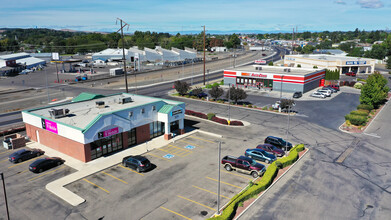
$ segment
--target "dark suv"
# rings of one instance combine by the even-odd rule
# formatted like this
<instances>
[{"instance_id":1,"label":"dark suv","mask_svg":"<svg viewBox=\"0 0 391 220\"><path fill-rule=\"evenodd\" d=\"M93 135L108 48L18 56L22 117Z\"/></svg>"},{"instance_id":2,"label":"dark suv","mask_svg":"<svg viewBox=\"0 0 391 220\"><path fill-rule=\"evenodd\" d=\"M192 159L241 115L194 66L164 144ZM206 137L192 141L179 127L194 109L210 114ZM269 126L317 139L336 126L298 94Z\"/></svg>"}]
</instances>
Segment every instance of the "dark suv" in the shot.
<instances>
[{"instance_id":1,"label":"dark suv","mask_svg":"<svg viewBox=\"0 0 391 220\"><path fill-rule=\"evenodd\" d=\"M137 171L138 172L144 172L148 170L152 167L150 162L147 158L137 155L139 156L128 156L124 158L122 162L123 166L128 167Z\"/></svg>"},{"instance_id":2,"label":"dark suv","mask_svg":"<svg viewBox=\"0 0 391 220\"><path fill-rule=\"evenodd\" d=\"M292 148L292 144L289 142L287 142L283 139L279 137L269 136L265 139L264 143L267 143L275 146L281 149L283 149L288 151ZM287 146L287 149L286 148Z\"/></svg>"}]
</instances>

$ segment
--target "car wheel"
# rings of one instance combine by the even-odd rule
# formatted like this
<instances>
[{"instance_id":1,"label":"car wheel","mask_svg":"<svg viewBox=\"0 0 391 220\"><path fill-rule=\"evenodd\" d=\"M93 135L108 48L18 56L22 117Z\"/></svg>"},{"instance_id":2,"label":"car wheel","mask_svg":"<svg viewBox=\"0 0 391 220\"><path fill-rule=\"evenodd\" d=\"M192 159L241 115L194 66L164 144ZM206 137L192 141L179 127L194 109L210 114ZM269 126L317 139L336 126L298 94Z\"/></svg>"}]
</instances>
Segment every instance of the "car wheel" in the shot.
<instances>
[{"instance_id":1,"label":"car wheel","mask_svg":"<svg viewBox=\"0 0 391 220\"><path fill-rule=\"evenodd\" d=\"M22 159L18 159L17 162L20 163L22 162Z\"/></svg>"},{"instance_id":2,"label":"car wheel","mask_svg":"<svg viewBox=\"0 0 391 220\"><path fill-rule=\"evenodd\" d=\"M39 173L43 172L43 169L42 168L38 170Z\"/></svg>"},{"instance_id":3,"label":"car wheel","mask_svg":"<svg viewBox=\"0 0 391 220\"><path fill-rule=\"evenodd\" d=\"M61 165L62 163L61 162L57 162L57 166Z\"/></svg>"},{"instance_id":4,"label":"car wheel","mask_svg":"<svg viewBox=\"0 0 391 220\"><path fill-rule=\"evenodd\" d=\"M269 160L265 160L265 163L269 164L271 162Z\"/></svg>"},{"instance_id":5,"label":"car wheel","mask_svg":"<svg viewBox=\"0 0 391 220\"><path fill-rule=\"evenodd\" d=\"M259 176L257 172L253 171L251 174L253 178L257 178Z\"/></svg>"},{"instance_id":6,"label":"car wheel","mask_svg":"<svg viewBox=\"0 0 391 220\"><path fill-rule=\"evenodd\" d=\"M136 172L140 173L140 170L137 166L136 171Z\"/></svg>"},{"instance_id":7,"label":"car wheel","mask_svg":"<svg viewBox=\"0 0 391 220\"><path fill-rule=\"evenodd\" d=\"M232 167L231 166L227 164L226 166L225 164L225 169L228 171L232 171Z\"/></svg>"},{"instance_id":8,"label":"car wheel","mask_svg":"<svg viewBox=\"0 0 391 220\"><path fill-rule=\"evenodd\" d=\"M38 153L37 152L36 157L38 157L42 154Z\"/></svg>"},{"instance_id":9,"label":"car wheel","mask_svg":"<svg viewBox=\"0 0 391 220\"><path fill-rule=\"evenodd\" d=\"M126 163L123 163L123 166L126 167L127 167Z\"/></svg>"}]
</instances>

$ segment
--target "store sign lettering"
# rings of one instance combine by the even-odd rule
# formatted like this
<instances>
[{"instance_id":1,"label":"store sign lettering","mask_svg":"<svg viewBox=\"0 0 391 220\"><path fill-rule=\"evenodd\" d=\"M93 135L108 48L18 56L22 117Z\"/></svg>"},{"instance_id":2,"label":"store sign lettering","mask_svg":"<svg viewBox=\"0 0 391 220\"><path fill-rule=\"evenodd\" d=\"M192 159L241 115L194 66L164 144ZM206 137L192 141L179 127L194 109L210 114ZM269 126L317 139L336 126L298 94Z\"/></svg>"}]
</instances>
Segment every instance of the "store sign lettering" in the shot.
<instances>
[{"instance_id":1,"label":"store sign lettering","mask_svg":"<svg viewBox=\"0 0 391 220\"><path fill-rule=\"evenodd\" d=\"M252 73L252 75L250 76L254 77L267 78L267 75L261 74Z\"/></svg>"},{"instance_id":2,"label":"store sign lettering","mask_svg":"<svg viewBox=\"0 0 391 220\"><path fill-rule=\"evenodd\" d=\"M171 114L172 116L177 115L182 113L182 110L180 109L178 110L170 112L173 114Z\"/></svg>"},{"instance_id":3,"label":"store sign lettering","mask_svg":"<svg viewBox=\"0 0 391 220\"><path fill-rule=\"evenodd\" d=\"M119 130L117 126L116 128L114 128L101 132L98 133L98 138L106 137L114 135L119 133Z\"/></svg>"},{"instance_id":4,"label":"store sign lettering","mask_svg":"<svg viewBox=\"0 0 391 220\"><path fill-rule=\"evenodd\" d=\"M58 132L57 123L44 119L42 121L42 128L51 132L58 134Z\"/></svg>"},{"instance_id":5,"label":"store sign lettering","mask_svg":"<svg viewBox=\"0 0 391 220\"><path fill-rule=\"evenodd\" d=\"M366 64L366 61L346 61L346 65L359 65Z\"/></svg>"}]
</instances>

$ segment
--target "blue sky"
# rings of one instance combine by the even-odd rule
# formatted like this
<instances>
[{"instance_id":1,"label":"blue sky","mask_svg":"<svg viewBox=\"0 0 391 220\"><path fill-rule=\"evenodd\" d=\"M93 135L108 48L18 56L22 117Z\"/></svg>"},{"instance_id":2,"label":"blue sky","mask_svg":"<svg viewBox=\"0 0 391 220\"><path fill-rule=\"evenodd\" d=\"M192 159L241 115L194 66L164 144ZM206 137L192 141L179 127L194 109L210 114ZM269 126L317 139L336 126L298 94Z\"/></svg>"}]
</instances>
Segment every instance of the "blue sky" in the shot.
<instances>
[{"instance_id":1,"label":"blue sky","mask_svg":"<svg viewBox=\"0 0 391 220\"><path fill-rule=\"evenodd\" d=\"M142 31L175 32L190 32L197 33L202 31L201 25L206 25L207 32L228 32L233 31L237 32L250 30L272 32L291 32L293 27L298 27L298 31L321 31L325 30L334 31L339 30L343 31L356 29L365 30L391 29L391 0L254 0L219 0L215 1L211 0L127 0L67 0L63 1L53 0L1 0L0 9L0 27L41 28L66 29L89 31L115 31L120 27L116 23L116 17L120 18L130 24L129 33L138 30Z\"/></svg>"}]
</instances>

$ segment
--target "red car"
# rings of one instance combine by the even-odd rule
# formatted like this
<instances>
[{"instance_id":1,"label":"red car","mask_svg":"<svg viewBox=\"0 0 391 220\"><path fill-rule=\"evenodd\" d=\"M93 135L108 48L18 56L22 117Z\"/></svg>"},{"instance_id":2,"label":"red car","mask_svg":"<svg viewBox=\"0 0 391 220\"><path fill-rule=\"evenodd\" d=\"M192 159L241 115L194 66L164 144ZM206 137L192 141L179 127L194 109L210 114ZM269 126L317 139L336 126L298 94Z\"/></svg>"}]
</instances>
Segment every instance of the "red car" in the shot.
<instances>
[{"instance_id":1,"label":"red car","mask_svg":"<svg viewBox=\"0 0 391 220\"><path fill-rule=\"evenodd\" d=\"M330 87L337 90L338 92L340 89L339 85L329 85L326 87Z\"/></svg>"},{"instance_id":2,"label":"red car","mask_svg":"<svg viewBox=\"0 0 391 220\"><path fill-rule=\"evenodd\" d=\"M348 72L347 71L346 76L351 76L355 77L356 75L356 73L354 72Z\"/></svg>"},{"instance_id":3,"label":"red car","mask_svg":"<svg viewBox=\"0 0 391 220\"><path fill-rule=\"evenodd\" d=\"M259 145L255 148L261 149L276 156L282 157L283 155L284 157L285 152L282 150L270 144L262 144L260 145Z\"/></svg>"}]
</instances>

